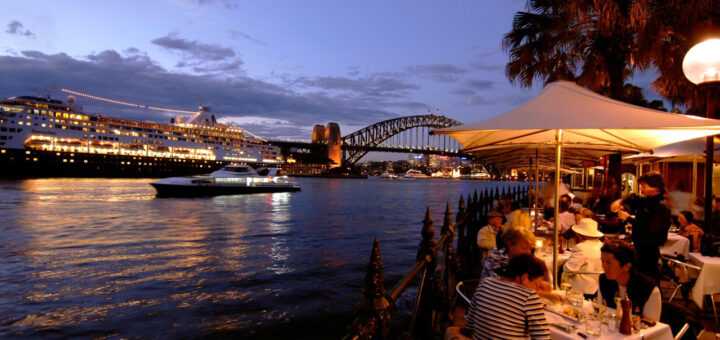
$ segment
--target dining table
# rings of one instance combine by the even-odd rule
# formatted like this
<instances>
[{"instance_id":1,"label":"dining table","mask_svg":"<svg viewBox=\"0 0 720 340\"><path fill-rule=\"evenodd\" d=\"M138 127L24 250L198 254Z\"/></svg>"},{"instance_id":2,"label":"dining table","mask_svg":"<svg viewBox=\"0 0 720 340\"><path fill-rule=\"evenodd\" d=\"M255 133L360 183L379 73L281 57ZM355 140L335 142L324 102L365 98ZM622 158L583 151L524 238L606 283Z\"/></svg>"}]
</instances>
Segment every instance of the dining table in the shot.
<instances>
[{"instance_id":1,"label":"dining table","mask_svg":"<svg viewBox=\"0 0 720 340\"><path fill-rule=\"evenodd\" d=\"M710 295L711 297L715 294L720 293L720 279L720 257L705 256L699 253L689 253L689 259L691 263L701 267L701 269L691 293L692 300L702 309L705 295ZM718 321L717 310L713 310L717 324Z\"/></svg>"},{"instance_id":2,"label":"dining table","mask_svg":"<svg viewBox=\"0 0 720 340\"><path fill-rule=\"evenodd\" d=\"M687 259L689 255L690 246L690 242L688 238L683 236L679 234L670 232L668 234L668 238L665 244L660 247L660 253L667 256L676 257L680 255Z\"/></svg>"},{"instance_id":3,"label":"dining table","mask_svg":"<svg viewBox=\"0 0 720 340\"><path fill-rule=\"evenodd\" d=\"M672 340L673 336L672 331L669 325L664 323L658 322L652 327L642 328L641 330L630 335L625 335L620 333L616 330L608 330L607 325L601 326L602 334L599 336L590 336L586 328L587 322L579 322L546 309L545 314L547 321L550 326L551 339L556 340L574 340L597 339L623 339L632 340L636 339L653 340ZM570 324L574 327L572 331L567 331L562 328ZM613 308L607 308L606 315L616 312ZM586 300L584 306L590 303Z\"/></svg>"}]
</instances>

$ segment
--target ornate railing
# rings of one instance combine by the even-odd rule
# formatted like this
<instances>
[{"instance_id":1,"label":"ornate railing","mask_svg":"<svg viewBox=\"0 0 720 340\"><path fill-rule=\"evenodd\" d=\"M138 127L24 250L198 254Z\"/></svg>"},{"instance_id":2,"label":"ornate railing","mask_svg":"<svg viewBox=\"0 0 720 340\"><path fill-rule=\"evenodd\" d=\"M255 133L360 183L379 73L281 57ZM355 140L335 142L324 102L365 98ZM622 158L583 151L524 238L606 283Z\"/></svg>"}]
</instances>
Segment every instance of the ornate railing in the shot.
<instances>
[{"instance_id":1,"label":"ornate railing","mask_svg":"<svg viewBox=\"0 0 720 340\"><path fill-rule=\"evenodd\" d=\"M397 338L404 339L429 339L438 338L442 330L453 322L454 287L459 280L471 277L479 276L478 270L480 265L477 245L474 240L480 227L486 223L485 216L492 208L495 200L505 197L517 202L527 202L528 188L514 188L508 191L496 189L468 195L466 208L465 198L461 195L454 225L449 202L446 207L439 241L434 240L435 233L430 208L427 208L421 231L422 238L419 244L415 264L409 272L387 294L383 274L384 266L380 252L379 240L375 237L364 281L363 296L357 308L355 318L343 339L350 340L387 339L392 327L392 315L395 309L395 302L413 282L417 281L418 291L410 321ZM443 248L441 269L437 274L438 252L439 248ZM454 249L455 235L458 235L457 253Z\"/></svg>"}]
</instances>

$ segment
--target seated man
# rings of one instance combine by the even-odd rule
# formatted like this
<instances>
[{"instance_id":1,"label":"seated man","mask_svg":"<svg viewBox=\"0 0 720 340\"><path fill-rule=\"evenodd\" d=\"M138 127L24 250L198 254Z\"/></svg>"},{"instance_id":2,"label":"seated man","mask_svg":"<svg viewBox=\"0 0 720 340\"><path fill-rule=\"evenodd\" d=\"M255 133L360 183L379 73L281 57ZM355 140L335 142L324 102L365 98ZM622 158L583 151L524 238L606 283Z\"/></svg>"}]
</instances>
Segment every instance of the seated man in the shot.
<instances>
[{"instance_id":1,"label":"seated man","mask_svg":"<svg viewBox=\"0 0 720 340\"><path fill-rule=\"evenodd\" d=\"M477 244L480 250L481 263L484 263L491 250L496 248L497 243L496 238L502 227L503 214L497 211L489 211L486 216L489 224L479 230L477 236Z\"/></svg>"},{"instance_id":2,"label":"seated man","mask_svg":"<svg viewBox=\"0 0 720 340\"><path fill-rule=\"evenodd\" d=\"M603 244L600 240L604 233L599 232L597 222L589 218L584 218L576 225L572 226L576 240L576 244L573 248L570 257L563 267L563 276L571 282L573 290L582 292L586 298L591 299L596 293L598 289L598 280L599 274L591 274L592 272L602 272L601 249Z\"/></svg>"},{"instance_id":3,"label":"seated man","mask_svg":"<svg viewBox=\"0 0 720 340\"><path fill-rule=\"evenodd\" d=\"M656 320L660 319L662 304L660 291L655 281L648 276L638 271L634 268L637 258L635 248L628 242L618 239L612 239L605 242L601 249L602 266L604 271L599 280L599 297L604 298L608 307L616 308L615 296L628 296L634 306L641 306L643 316Z\"/></svg>"},{"instance_id":4,"label":"seated man","mask_svg":"<svg viewBox=\"0 0 720 340\"><path fill-rule=\"evenodd\" d=\"M512 258L509 263L504 269L500 278L491 278L486 280L478 286L466 315L466 325L472 332L472 339L528 339L550 339L550 332L543 309L543 306L536 291L539 285L547 275L547 270L544 262L529 254L522 254Z\"/></svg>"}]
</instances>

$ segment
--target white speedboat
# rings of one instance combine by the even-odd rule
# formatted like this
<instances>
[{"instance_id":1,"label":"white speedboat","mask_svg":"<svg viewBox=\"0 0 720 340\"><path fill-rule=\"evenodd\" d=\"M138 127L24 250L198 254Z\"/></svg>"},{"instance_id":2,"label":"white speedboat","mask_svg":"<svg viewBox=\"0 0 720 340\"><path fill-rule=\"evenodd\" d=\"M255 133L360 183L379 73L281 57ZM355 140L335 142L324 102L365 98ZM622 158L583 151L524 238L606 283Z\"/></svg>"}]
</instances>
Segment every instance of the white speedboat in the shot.
<instances>
[{"instance_id":1,"label":"white speedboat","mask_svg":"<svg viewBox=\"0 0 720 340\"><path fill-rule=\"evenodd\" d=\"M386 171L379 175L379 178L394 179L395 179L399 176L396 175L391 171L386 170Z\"/></svg>"},{"instance_id":2,"label":"white speedboat","mask_svg":"<svg viewBox=\"0 0 720 340\"><path fill-rule=\"evenodd\" d=\"M159 180L150 183L157 191L157 197L186 197L243 194L258 193L299 191L300 187L297 183L288 181L287 176L277 176L277 169L255 169L248 165L238 164L230 164L205 176L179 177L172 177Z\"/></svg>"},{"instance_id":3,"label":"white speedboat","mask_svg":"<svg viewBox=\"0 0 720 340\"><path fill-rule=\"evenodd\" d=\"M429 178L431 177L427 175L418 170L413 169L409 169L404 175L404 178L412 178L416 179L423 178Z\"/></svg>"}]
</instances>

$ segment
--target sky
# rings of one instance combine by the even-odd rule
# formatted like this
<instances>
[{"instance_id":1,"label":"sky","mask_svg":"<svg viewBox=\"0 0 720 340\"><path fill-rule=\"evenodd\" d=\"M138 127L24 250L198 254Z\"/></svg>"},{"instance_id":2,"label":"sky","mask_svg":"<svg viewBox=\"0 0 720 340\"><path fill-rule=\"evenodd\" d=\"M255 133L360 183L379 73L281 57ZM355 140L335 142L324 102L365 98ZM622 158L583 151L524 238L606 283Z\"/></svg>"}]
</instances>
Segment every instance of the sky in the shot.
<instances>
[{"instance_id":1,"label":"sky","mask_svg":"<svg viewBox=\"0 0 720 340\"><path fill-rule=\"evenodd\" d=\"M538 93L541 87L525 88L509 83L503 71L509 57L501 48L502 36L511 29L514 13L525 9L525 0L378 0L356 1L320 0L281 1L187 0L62 1L50 0L4 0L0 21L0 97L49 94L60 100L68 95L58 90L65 88L98 96L137 104L193 111L200 105L208 105L219 117L238 124L257 135L271 139L310 140L313 125L338 122L343 136L383 120L432 112L467 124L510 111ZM177 113L130 109L126 107L78 97L85 110L111 116L150 121L166 122ZM635 83L642 87L652 79L648 77Z\"/></svg>"}]
</instances>

